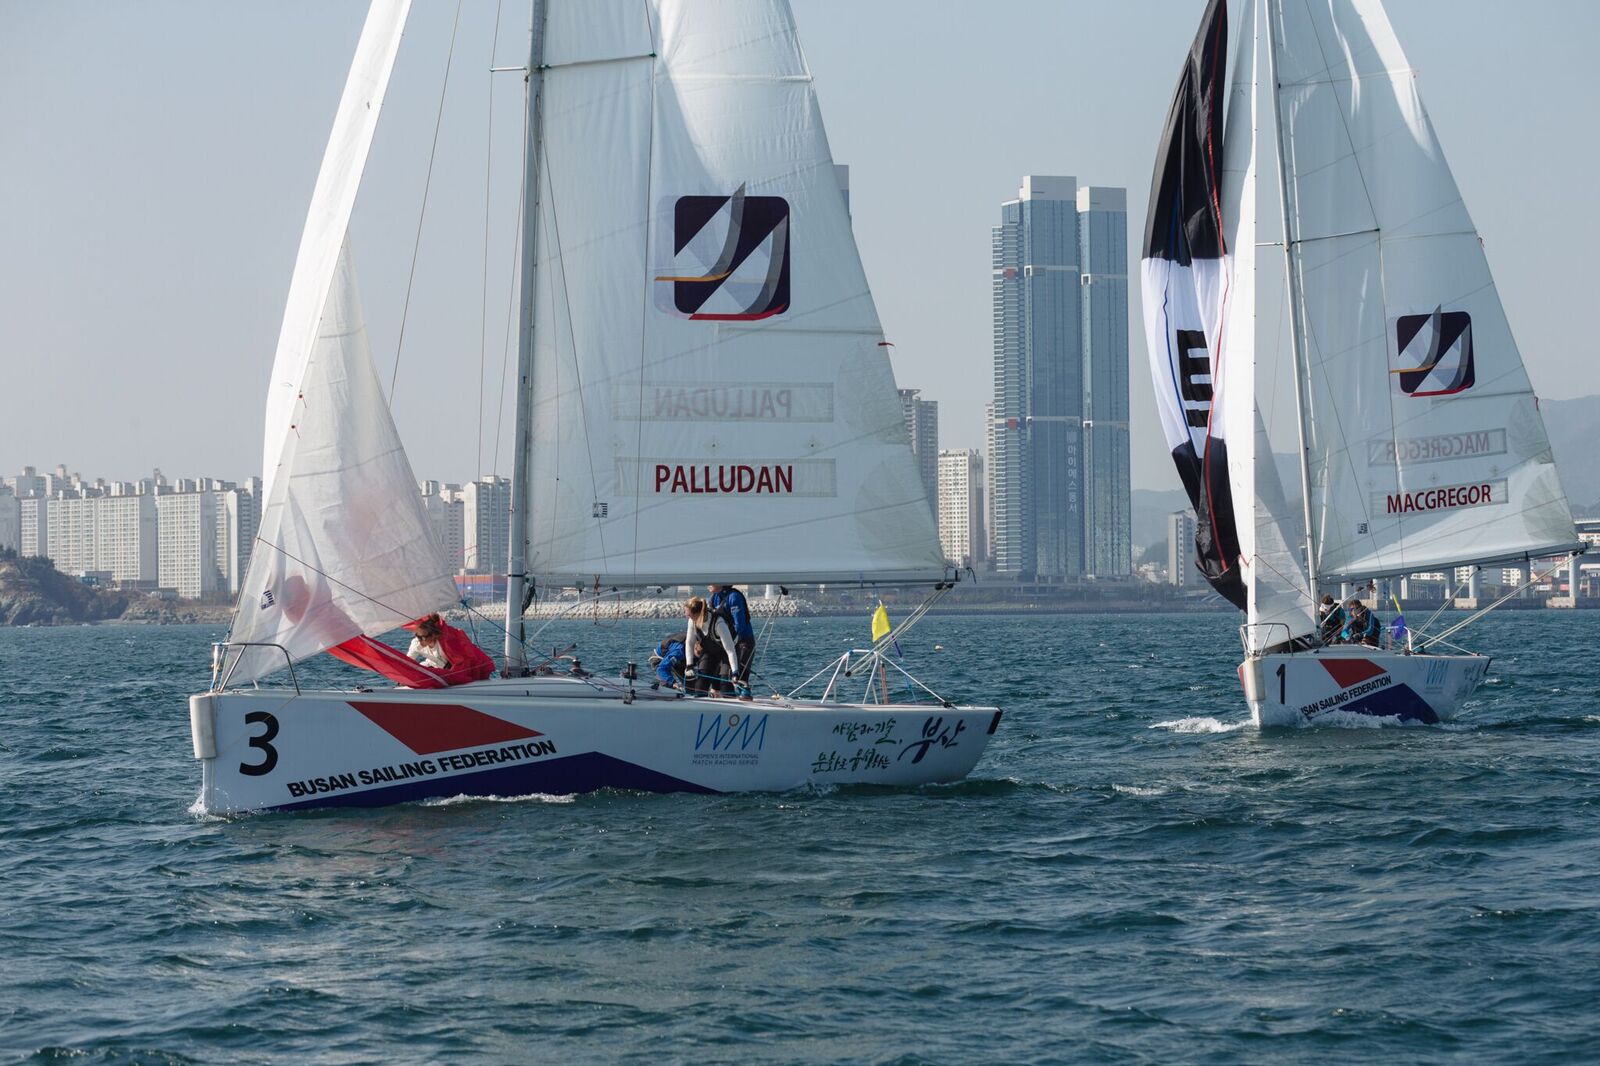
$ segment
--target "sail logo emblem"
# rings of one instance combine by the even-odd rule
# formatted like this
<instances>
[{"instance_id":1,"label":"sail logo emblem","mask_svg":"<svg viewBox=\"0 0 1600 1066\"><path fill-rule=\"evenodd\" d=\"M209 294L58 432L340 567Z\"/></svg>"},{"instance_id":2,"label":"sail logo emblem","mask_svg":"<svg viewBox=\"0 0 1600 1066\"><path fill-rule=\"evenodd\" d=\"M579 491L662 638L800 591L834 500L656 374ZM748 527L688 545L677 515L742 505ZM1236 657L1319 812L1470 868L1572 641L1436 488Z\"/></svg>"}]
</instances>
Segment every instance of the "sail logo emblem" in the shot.
<instances>
[{"instance_id":1,"label":"sail logo emblem","mask_svg":"<svg viewBox=\"0 0 1600 1066\"><path fill-rule=\"evenodd\" d=\"M657 248L673 250L670 261L660 266L654 276L657 306L668 313L695 320L748 321L772 317L788 311L790 300L790 205L781 197L748 195L743 184L729 196L679 196L661 211L663 229Z\"/></svg>"},{"instance_id":2,"label":"sail logo emblem","mask_svg":"<svg viewBox=\"0 0 1600 1066\"><path fill-rule=\"evenodd\" d=\"M1475 376L1470 315L1463 311L1443 312L1440 306L1430 313L1398 316L1395 326L1398 362L1404 365L1390 372L1397 377L1402 393L1417 398L1457 394L1473 387Z\"/></svg>"}]
</instances>

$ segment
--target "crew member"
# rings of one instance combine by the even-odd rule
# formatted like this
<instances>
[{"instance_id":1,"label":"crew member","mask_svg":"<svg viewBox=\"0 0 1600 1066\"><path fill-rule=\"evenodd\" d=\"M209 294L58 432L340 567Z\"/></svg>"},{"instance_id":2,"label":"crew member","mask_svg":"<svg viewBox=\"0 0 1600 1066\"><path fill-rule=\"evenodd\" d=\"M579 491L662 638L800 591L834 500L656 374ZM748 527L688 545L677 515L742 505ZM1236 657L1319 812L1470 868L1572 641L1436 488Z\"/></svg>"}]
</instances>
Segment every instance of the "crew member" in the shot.
<instances>
[{"instance_id":1,"label":"crew member","mask_svg":"<svg viewBox=\"0 0 1600 1066\"><path fill-rule=\"evenodd\" d=\"M650 664L655 668L657 680L652 684L652 688L664 686L670 689L682 688L686 661L684 640L679 635L670 634L661 640L650 659Z\"/></svg>"},{"instance_id":2,"label":"crew member","mask_svg":"<svg viewBox=\"0 0 1600 1066\"><path fill-rule=\"evenodd\" d=\"M1318 608L1319 630L1324 645L1338 642L1346 622L1345 613L1330 594L1324 594Z\"/></svg>"},{"instance_id":3,"label":"crew member","mask_svg":"<svg viewBox=\"0 0 1600 1066\"><path fill-rule=\"evenodd\" d=\"M705 600L697 595L685 604L686 628L684 644L689 664L685 674L686 687L690 692L719 693L731 691L740 665L739 657L732 631L724 616L714 613Z\"/></svg>"},{"instance_id":4,"label":"crew member","mask_svg":"<svg viewBox=\"0 0 1600 1066\"><path fill-rule=\"evenodd\" d=\"M748 690L748 679L756 643L748 605L744 594L730 584L708 585L710 593L709 605L713 612L719 612L725 617L733 633L739 666L734 680Z\"/></svg>"},{"instance_id":5,"label":"crew member","mask_svg":"<svg viewBox=\"0 0 1600 1066\"><path fill-rule=\"evenodd\" d=\"M413 638L410 643L407 654L411 658L434 670L447 670L451 664L442 647L440 641L444 626L443 619L435 613L422 618L415 626Z\"/></svg>"},{"instance_id":6,"label":"crew member","mask_svg":"<svg viewBox=\"0 0 1600 1066\"><path fill-rule=\"evenodd\" d=\"M1351 599L1346 605L1348 620L1341 634L1342 642L1360 644L1377 647L1380 641L1381 625L1376 615L1357 599Z\"/></svg>"}]
</instances>

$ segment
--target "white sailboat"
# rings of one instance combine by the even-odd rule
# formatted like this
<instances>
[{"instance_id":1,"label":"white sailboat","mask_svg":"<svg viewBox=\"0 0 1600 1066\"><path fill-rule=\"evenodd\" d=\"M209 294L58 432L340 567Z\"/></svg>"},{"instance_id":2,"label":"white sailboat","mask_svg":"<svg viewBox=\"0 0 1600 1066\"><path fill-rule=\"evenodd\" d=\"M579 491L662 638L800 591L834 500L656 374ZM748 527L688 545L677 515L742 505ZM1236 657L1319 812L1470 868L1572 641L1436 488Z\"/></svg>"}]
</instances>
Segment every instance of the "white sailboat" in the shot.
<instances>
[{"instance_id":1,"label":"white sailboat","mask_svg":"<svg viewBox=\"0 0 1600 1066\"><path fill-rule=\"evenodd\" d=\"M904 785L957 780L971 771L1001 718L997 708L888 700L886 638L823 669L824 688L741 700L696 698L642 687L626 676L529 676L521 623L526 580L548 587L772 582L948 585L949 577L907 441L891 370L786 0L534 0L530 33L520 343L506 660L502 677L447 688L301 690L292 663L449 606L457 599L371 363L345 237L407 14L409 0L373 0L336 118L296 263L268 400L263 521L228 643L217 646L213 689L190 699L194 755L202 762L201 808L208 812L392 803L438 796L562 794L605 788L714 792L854 783ZM868 682L857 703L842 696L846 677ZM290 686L256 684L287 666Z\"/></svg>"},{"instance_id":2,"label":"white sailboat","mask_svg":"<svg viewBox=\"0 0 1600 1066\"><path fill-rule=\"evenodd\" d=\"M1392 576L1493 563L1525 563L1581 550L1534 395L1475 230L1418 94L1415 77L1378 0L1243 0L1232 75L1227 76L1228 4L1211 0L1180 80L1157 163L1144 258L1145 312L1153 378L1167 438L1197 513L1197 561L1216 589L1247 612L1240 680L1257 725L1290 726L1349 721L1348 715L1427 724L1451 719L1480 682L1490 661L1447 642L1465 621L1381 647L1324 642L1317 606L1324 591ZM1296 509L1283 492L1265 426L1273 420L1276 377L1290 377L1302 497ZM1287 350L1257 343L1257 283L1285 271L1290 325ZM1269 257L1258 262L1257 158L1274 154L1283 231ZM1262 116L1256 102L1263 75L1271 109Z\"/></svg>"}]
</instances>

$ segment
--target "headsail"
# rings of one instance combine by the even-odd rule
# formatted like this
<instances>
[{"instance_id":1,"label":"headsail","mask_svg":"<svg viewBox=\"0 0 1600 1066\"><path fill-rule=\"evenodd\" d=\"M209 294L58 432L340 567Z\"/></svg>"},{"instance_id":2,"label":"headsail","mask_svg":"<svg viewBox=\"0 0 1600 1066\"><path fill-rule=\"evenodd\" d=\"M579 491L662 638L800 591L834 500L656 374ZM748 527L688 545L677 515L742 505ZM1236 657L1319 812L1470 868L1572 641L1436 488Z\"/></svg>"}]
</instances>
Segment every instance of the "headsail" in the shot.
<instances>
[{"instance_id":1,"label":"headsail","mask_svg":"<svg viewBox=\"0 0 1600 1066\"><path fill-rule=\"evenodd\" d=\"M1479 239L1421 101L1413 73L1378 0L1299 0L1268 5L1279 22L1274 32L1291 233L1304 309L1301 341L1309 367L1310 459L1318 576L1330 580L1433 569L1454 564L1556 553L1577 547L1570 511L1559 483L1537 403L1508 324Z\"/></svg>"},{"instance_id":2,"label":"headsail","mask_svg":"<svg viewBox=\"0 0 1600 1066\"><path fill-rule=\"evenodd\" d=\"M230 635L231 642L278 644L297 660L359 635L380 633L455 600L449 568L423 514L414 479L373 368L345 237L409 7L409 0L374 0L369 11L318 175L291 282L267 399L262 519ZM250 681L285 666L284 654L270 648L237 649L233 680Z\"/></svg>"},{"instance_id":3,"label":"headsail","mask_svg":"<svg viewBox=\"0 0 1600 1066\"><path fill-rule=\"evenodd\" d=\"M263 492L269 498L295 415L296 400L314 345L334 274L408 14L411 0L373 0L360 36L316 182L293 273L270 380L263 440Z\"/></svg>"},{"instance_id":4,"label":"headsail","mask_svg":"<svg viewBox=\"0 0 1600 1066\"><path fill-rule=\"evenodd\" d=\"M1239 548L1228 471L1226 428L1212 413L1227 272L1220 194L1228 24L1225 0L1210 0L1181 75L1163 133L1152 184L1142 266L1143 299L1147 341L1158 409L1172 456L1196 514L1196 549L1198 566L1218 592L1242 609L1247 601L1238 563Z\"/></svg>"},{"instance_id":5,"label":"headsail","mask_svg":"<svg viewBox=\"0 0 1600 1066\"><path fill-rule=\"evenodd\" d=\"M549 0L544 46L543 133L534 305L532 449L528 489L530 569L548 579L643 584L715 580L932 581L945 577L943 555L912 457L878 317L864 275L791 14L785 0Z\"/></svg>"},{"instance_id":6,"label":"headsail","mask_svg":"<svg viewBox=\"0 0 1600 1066\"><path fill-rule=\"evenodd\" d=\"M297 661L362 634L375 635L455 602L456 592L442 548L435 542L370 356L347 246L341 251L315 347L300 385L296 418L285 443L282 466L265 501L259 532L230 636L232 643L276 643ZM284 654L272 648L246 648L232 677L247 682L285 666Z\"/></svg>"},{"instance_id":7,"label":"headsail","mask_svg":"<svg viewBox=\"0 0 1600 1066\"><path fill-rule=\"evenodd\" d=\"M1285 495L1261 411L1263 398L1290 362L1289 352L1257 349L1258 276L1258 146L1256 138L1259 28L1253 3L1246 2L1237 29L1234 72L1229 83L1219 202L1227 246L1214 399L1213 422L1229 445L1226 452L1238 543L1238 559L1247 594L1246 650L1255 653L1308 636L1316 631L1315 612L1299 549L1298 523ZM1267 269L1281 272L1281 256L1268 261Z\"/></svg>"}]
</instances>

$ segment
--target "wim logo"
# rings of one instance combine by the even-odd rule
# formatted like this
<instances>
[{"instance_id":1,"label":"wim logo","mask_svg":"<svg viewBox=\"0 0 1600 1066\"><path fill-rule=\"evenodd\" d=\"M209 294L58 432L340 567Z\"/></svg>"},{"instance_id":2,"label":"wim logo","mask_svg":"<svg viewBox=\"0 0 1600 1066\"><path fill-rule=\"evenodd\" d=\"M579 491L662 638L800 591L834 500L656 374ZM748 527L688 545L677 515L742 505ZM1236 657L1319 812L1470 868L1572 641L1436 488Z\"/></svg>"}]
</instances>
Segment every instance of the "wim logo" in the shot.
<instances>
[{"instance_id":1,"label":"wim logo","mask_svg":"<svg viewBox=\"0 0 1600 1066\"><path fill-rule=\"evenodd\" d=\"M672 264L656 276L658 306L682 316L702 320L757 320L787 312L790 301L789 204L780 197L747 195L743 184L729 196L683 196L674 201L671 216Z\"/></svg>"},{"instance_id":2,"label":"wim logo","mask_svg":"<svg viewBox=\"0 0 1600 1066\"><path fill-rule=\"evenodd\" d=\"M1396 345L1400 362L1412 364L1390 372L1398 377L1401 392L1412 397L1444 396L1462 392L1474 386L1475 376L1470 315L1463 311L1443 312L1440 306L1430 314L1399 316L1396 321Z\"/></svg>"},{"instance_id":3,"label":"wim logo","mask_svg":"<svg viewBox=\"0 0 1600 1066\"><path fill-rule=\"evenodd\" d=\"M755 750L759 752L763 749L767 715L763 714L758 718L737 713L717 714L708 721L705 715L700 715L696 735L695 751L708 750L718 752Z\"/></svg>"}]
</instances>

